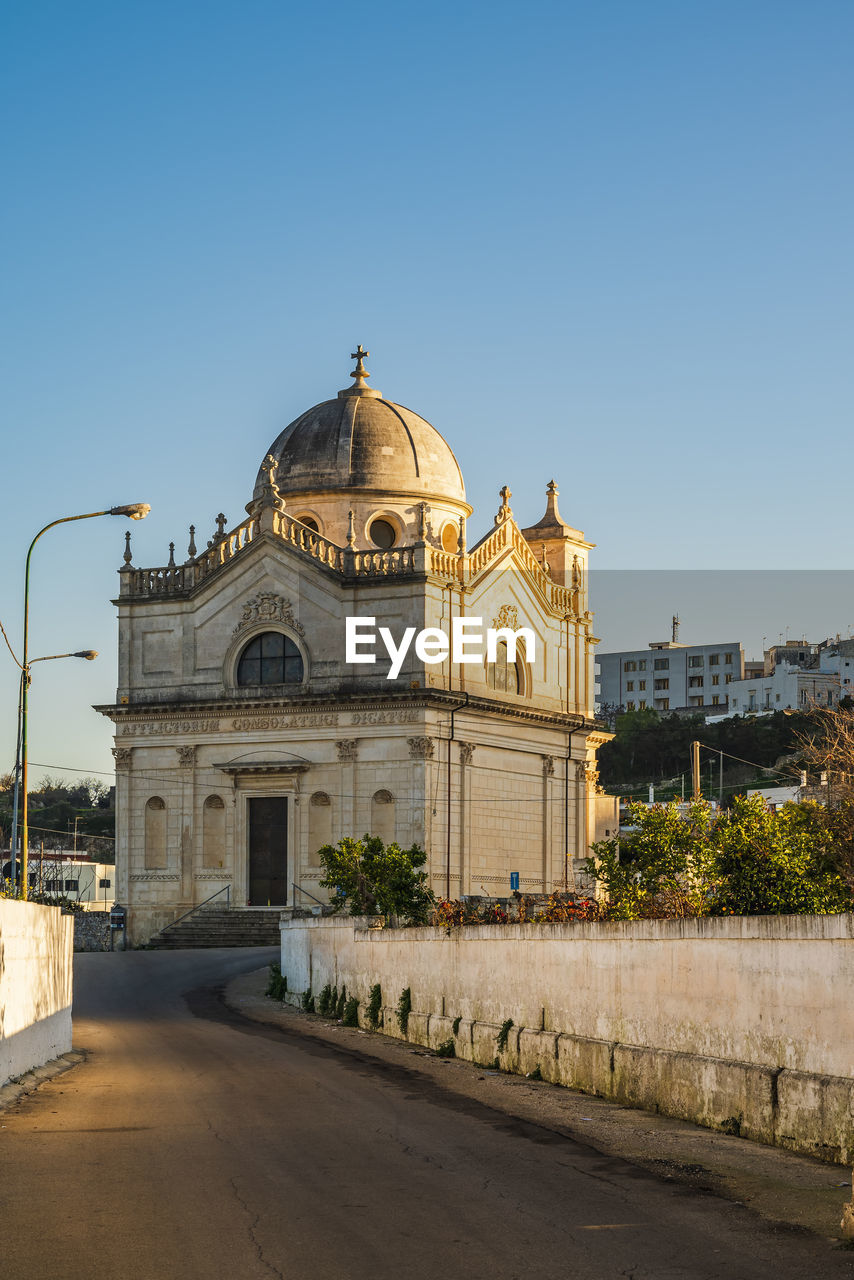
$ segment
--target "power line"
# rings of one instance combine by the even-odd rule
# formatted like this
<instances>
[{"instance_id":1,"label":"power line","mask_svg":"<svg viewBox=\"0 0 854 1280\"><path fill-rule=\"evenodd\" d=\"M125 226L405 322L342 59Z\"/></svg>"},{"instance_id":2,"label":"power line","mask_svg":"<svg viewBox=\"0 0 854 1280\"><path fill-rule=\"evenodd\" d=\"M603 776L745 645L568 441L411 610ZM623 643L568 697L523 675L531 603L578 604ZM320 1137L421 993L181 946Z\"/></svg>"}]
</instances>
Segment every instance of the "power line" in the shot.
<instances>
[{"instance_id":1,"label":"power line","mask_svg":"<svg viewBox=\"0 0 854 1280\"><path fill-rule=\"evenodd\" d=\"M784 771L780 770L738 757L719 748L700 743L701 747L710 751L716 755L725 757L750 766L765 773L776 773L783 777L789 777L790 775Z\"/></svg>"}]
</instances>

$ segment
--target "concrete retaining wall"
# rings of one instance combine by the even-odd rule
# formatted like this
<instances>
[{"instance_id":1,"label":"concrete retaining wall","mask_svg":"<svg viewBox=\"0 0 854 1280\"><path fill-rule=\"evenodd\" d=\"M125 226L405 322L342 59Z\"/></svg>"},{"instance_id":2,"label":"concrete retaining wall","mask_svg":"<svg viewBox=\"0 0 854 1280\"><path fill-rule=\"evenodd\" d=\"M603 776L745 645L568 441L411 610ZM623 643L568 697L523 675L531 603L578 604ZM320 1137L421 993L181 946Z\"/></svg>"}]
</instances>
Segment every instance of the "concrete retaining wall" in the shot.
<instances>
[{"instance_id":1,"label":"concrete retaining wall","mask_svg":"<svg viewBox=\"0 0 854 1280\"><path fill-rule=\"evenodd\" d=\"M72 1025L71 1021L73 920L57 907L0 899L0 1085L70 1050L72 1046Z\"/></svg>"},{"instance_id":2,"label":"concrete retaining wall","mask_svg":"<svg viewBox=\"0 0 854 1280\"><path fill-rule=\"evenodd\" d=\"M459 929L377 930L347 918L282 921L282 968L295 1003L307 989L317 995L327 982L359 997L361 1021L371 987L379 981L383 993L385 1034L400 1035L395 1010L401 990L409 986L413 1000L407 1039L434 1047L453 1037L457 1056L488 1064L496 1057L496 1036L505 1019L514 1021L500 1066L525 1073L538 1068L546 1080L839 1162L854 1161L854 915L803 917L763 917L597 924L470 926Z\"/></svg>"}]
</instances>

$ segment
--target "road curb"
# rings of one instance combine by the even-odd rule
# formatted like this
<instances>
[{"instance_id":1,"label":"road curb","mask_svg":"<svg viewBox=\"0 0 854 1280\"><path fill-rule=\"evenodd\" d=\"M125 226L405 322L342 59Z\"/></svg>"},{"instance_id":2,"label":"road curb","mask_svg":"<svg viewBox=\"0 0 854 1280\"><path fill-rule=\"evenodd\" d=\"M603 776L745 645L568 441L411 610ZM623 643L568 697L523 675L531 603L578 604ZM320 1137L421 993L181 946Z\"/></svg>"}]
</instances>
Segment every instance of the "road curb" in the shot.
<instances>
[{"instance_id":1,"label":"road curb","mask_svg":"<svg viewBox=\"0 0 854 1280\"><path fill-rule=\"evenodd\" d=\"M22 1097L35 1091L43 1084L85 1061L86 1055L83 1050L73 1050L10 1080L0 1088L0 1111L13 1105Z\"/></svg>"}]
</instances>

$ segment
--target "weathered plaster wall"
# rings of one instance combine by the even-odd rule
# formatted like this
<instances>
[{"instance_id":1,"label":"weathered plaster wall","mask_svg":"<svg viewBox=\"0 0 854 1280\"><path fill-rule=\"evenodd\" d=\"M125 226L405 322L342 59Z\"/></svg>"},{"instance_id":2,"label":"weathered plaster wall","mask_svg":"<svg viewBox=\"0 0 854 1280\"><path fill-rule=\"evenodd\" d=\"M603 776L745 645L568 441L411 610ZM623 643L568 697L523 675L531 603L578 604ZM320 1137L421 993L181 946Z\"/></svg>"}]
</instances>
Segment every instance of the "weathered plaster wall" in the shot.
<instances>
[{"instance_id":1,"label":"weathered plaster wall","mask_svg":"<svg viewBox=\"0 0 854 1280\"><path fill-rule=\"evenodd\" d=\"M458 929L376 930L349 919L296 920L282 923L282 969L292 993L343 984L365 1004L372 984L383 986L386 1034L400 1034L393 1011L403 987L411 988L413 1009L408 1038L434 1046L452 1035L454 1017L463 1019L455 1038L457 1055L485 1063L494 1060L497 1029L509 1017L515 1024L501 1065L526 1072L539 1066L545 1079L711 1126L738 1127L743 1135L842 1161L854 1159L854 915L653 921L608 924L475 926Z\"/></svg>"},{"instance_id":2,"label":"weathered plaster wall","mask_svg":"<svg viewBox=\"0 0 854 1280\"><path fill-rule=\"evenodd\" d=\"M61 914L60 908L0 899L0 1085L70 1050L72 1046L72 1026L71 1022L73 918Z\"/></svg>"}]
</instances>

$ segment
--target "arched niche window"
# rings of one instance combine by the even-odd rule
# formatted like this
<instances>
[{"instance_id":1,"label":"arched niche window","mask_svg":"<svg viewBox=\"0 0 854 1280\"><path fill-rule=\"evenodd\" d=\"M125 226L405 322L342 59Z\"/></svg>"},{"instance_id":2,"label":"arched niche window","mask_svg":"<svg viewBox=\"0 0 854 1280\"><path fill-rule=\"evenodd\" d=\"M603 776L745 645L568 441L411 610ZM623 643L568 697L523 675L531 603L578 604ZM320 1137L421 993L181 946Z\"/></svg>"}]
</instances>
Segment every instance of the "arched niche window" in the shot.
<instances>
[{"instance_id":1,"label":"arched niche window","mask_svg":"<svg viewBox=\"0 0 854 1280\"><path fill-rule=\"evenodd\" d=\"M524 659L520 649L518 647L515 662L511 662L506 641L500 640L496 646L496 661L486 665L486 678L488 687L498 692L520 695L524 695L526 690Z\"/></svg>"},{"instance_id":2,"label":"arched niche window","mask_svg":"<svg viewBox=\"0 0 854 1280\"><path fill-rule=\"evenodd\" d=\"M225 805L221 796L214 794L205 799L203 807L203 831L202 835L203 860L205 867L222 867L225 861Z\"/></svg>"},{"instance_id":3,"label":"arched niche window","mask_svg":"<svg viewBox=\"0 0 854 1280\"><path fill-rule=\"evenodd\" d=\"M371 834L382 839L387 844L395 841L396 829L396 818L394 797L390 791L382 789L374 793L371 803Z\"/></svg>"},{"instance_id":4,"label":"arched niche window","mask_svg":"<svg viewBox=\"0 0 854 1280\"><path fill-rule=\"evenodd\" d=\"M163 869L167 866L166 825L167 812L164 800L158 796L153 796L146 801L144 819L144 850L145 868L153 870Z\"/></svg>"},{"instance_id":5,"label":"arched niche window","mask_svg":"<svg viewBox=\"0 0 854 1280\"><path fill-rule=\"evenodd\" d=\"M317 856L318 850L324 846L332 843L332 806L330 796L325 792L319 791L312 794L309 807L309 852L311 860L315 865L318 861Z\"/></svg>"},{"instance_id":6,"label":"arched niche window","mask_svg":"<svg viewBox=\"0 0 854 1280\"><path fill-rule=\"evenodd\" d=\"M290 638L279 632L265 632L250 641L241 654L237 669L237 686L248 686L298 684L303 681L303 661L298 648Z\"/></svg>"}]
</instances>

